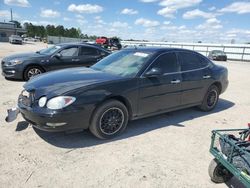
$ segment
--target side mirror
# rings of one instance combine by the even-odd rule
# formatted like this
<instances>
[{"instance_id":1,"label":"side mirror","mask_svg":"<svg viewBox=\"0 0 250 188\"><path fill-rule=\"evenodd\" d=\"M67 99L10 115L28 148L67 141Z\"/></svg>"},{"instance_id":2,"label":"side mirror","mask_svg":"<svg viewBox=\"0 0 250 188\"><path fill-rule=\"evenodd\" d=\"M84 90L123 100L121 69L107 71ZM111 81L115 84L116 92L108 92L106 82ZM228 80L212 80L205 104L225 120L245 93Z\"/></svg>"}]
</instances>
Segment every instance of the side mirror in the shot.
<instances>
[{"instance_id":1,"label":"side mirror","mask_svg":"<svg viewBox=\"0 0 250 188\"><path fill-rule=\"evenodd\" d=\"M58 59L59 59L63 56L59 53L58 53L53 56Z\"/></svg>"},{"instance_id":2,"label":"side mirror","mask_svg":"<svg viewBox=\"0 0 250 188\"><path fill-rule=\"evenodd\" d=\"M162 75L162 72L160 68L152 68L143 75L146 77L156 77Z\"/></svg>"}]
</instances>

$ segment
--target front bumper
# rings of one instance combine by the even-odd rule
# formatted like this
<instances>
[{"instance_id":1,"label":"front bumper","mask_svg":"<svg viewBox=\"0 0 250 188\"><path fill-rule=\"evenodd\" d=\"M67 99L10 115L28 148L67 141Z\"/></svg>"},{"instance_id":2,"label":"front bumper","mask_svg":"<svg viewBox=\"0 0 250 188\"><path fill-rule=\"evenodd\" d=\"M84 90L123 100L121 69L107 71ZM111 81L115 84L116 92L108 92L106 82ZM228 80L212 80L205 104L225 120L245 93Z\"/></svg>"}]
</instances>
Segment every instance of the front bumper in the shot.
<instances>
[{"instance_id":1,"label":"front bumper","mask_svg":"<svg viewBox=\"0 0 250 188\"><path fill-rule=\"evenodd\" d=\"M213 58L214 60L223 61L227 61L227 56L214 56Z\"/></svg>"},{"instance_id":2,"label":"front bumper","mask_svg":"<svg viewBox=\"0 0 250 188\"><path fill-rule=\"evenodd\" d=\"M22 44L22 40L11 40L10 42L13 44Z\"/></svg>"},{"instance_id":3,"label":"front bumper","mask_svg":"<svg viewBox=\"0 0 250 188\"><path fill-rule=\"evenodd\" d=\"M2 62L2 75L7 78L23 79L23 71L20 66L4 66Z\"/></svg>"},{"instance_id":4,"label":"front bumper","mask_svg":"<svg viewBox=\"0 0 250 188\"><path fill-rule=\"evenodd\" d=\"M25 120L31 124L38 129L50 132L56 132L72 130L77 129L87 129L89 126L90 115L88 111L82 110L84 111L62 111L58 112L54 111L54 112L48 110L42 109L44 110L40 110L37 108L33 108L25 106L19 103L18 105L20 112Z\"/></svg>"}]
</instances>

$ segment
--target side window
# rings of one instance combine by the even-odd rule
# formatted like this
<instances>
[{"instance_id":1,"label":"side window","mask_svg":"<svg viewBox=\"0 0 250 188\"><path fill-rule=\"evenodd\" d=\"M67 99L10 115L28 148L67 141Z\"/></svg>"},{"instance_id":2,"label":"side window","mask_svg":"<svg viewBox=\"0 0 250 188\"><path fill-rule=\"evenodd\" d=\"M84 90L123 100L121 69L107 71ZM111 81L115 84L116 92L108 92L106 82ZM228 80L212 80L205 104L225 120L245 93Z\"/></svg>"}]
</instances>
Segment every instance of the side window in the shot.
<instances>
[{"instance_id":1,"label":"side window","mask_svg":"<svg viewBox=\"0 0 250 188\"><path fill-rule=\"evenodd\" d=\"M190 70L197 69L205 67L206 65L204 66L204 62L202 62L201 58L197 55L195 53L187 52L179 52L179 57L181 61L181 69L182 71L186 71Z\"/></svg>"},{"instance_id":2,"label":"side window","mask_svg":"<svg viewBox=\"0 0 250 188\"><path fill-rule=\"evenodd\" d=\"M166 53L164 54L159 56L151 66L150 68L160 68L163 72L164 73L178 72L179 71L179 67L177 61L176 54L174 53Z\"/></svg>"},{"instance_id":3,"label":"side window","mask_svg":"<svg viewBox=\"0 0 250 188\"><path fill-rule=\"evenodd\" d=\"M78 47L70 47L72 48L67 48L62 50L60 53L62 56L62 57L66 57L77 56L78 54Z\"/></svg>"},{"instance_id":4,"label":"side window","mask_svg":"<svg viewBox=\"0 0 250 188\"><path fill-rule=\"evenodd\" d=\"M201 65L202 67L206 67L209 63L209 61L205 58L201 56L199 56Z\"/></svg>"},{"instance_id":5,"label":"side window","mask_svg":"<svg viewBox=\"0 0 250 188\"><path fill-rule=\"evenodd\" d=\"M81 47L81 50L80 55L99 55L99 51L95 48L87 47Z\"/></svg>"}]
</instances>

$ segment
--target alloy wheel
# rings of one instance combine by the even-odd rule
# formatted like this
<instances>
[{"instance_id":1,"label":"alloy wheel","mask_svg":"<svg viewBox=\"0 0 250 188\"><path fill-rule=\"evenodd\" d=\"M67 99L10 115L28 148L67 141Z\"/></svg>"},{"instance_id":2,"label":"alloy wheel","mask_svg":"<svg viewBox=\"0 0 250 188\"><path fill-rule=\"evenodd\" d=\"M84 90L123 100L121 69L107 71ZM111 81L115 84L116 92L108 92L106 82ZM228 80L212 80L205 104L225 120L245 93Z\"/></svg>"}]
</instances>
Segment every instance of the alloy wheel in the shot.
<instances>
[{"instance_id":1,"label":"alloy wheel","mask_svg":"<svg viewBox=\"0 0 250 188\"><path fill-rule=\"evenodd\" d=\"M121 129L124 122L124 114L122 110L118 108L114 107L105 111L102 115L99 122L100 129L102 133L108 135L112 135L119 131Z\"/></svg>"}]
</instances>

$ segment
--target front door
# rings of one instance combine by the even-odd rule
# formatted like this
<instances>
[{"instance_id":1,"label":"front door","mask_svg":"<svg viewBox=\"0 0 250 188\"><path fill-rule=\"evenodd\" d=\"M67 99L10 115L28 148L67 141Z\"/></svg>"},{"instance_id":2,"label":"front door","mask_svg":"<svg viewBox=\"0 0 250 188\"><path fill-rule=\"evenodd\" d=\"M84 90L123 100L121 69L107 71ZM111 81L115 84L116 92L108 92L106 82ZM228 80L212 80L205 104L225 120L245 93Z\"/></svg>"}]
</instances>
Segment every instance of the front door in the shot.
<instances>
[{"instance_id":1,"label":"front door","mask_svg":"<svg viewBox=\"0 0 250 188\"><path fill-rule=\"evenodd\" d=\"M58 56L53 56L50 61L50 66L51 70L53 70L67 68L79 66L80 61L79 54L79 50L78 46L73 46L65 48L58 52Z\"/></svg>"},{"instance_id":2,"label":"front door","mask_svg":"<svg viewBox=\"0 0 250 188\"><path fill-rule=\"evenodd\" d=\"M179 106L181 103L181 84L182 80L180 71L180 67L177 61L176 54L172 52L168 52L160 55L146 71L146 72L153 68L157 68L162 71L161 75L153 77L145 77L142 75L140 82L139 100L138 105L138 115L141 116L159 112Z\"/></svg>"}]
</instances>

